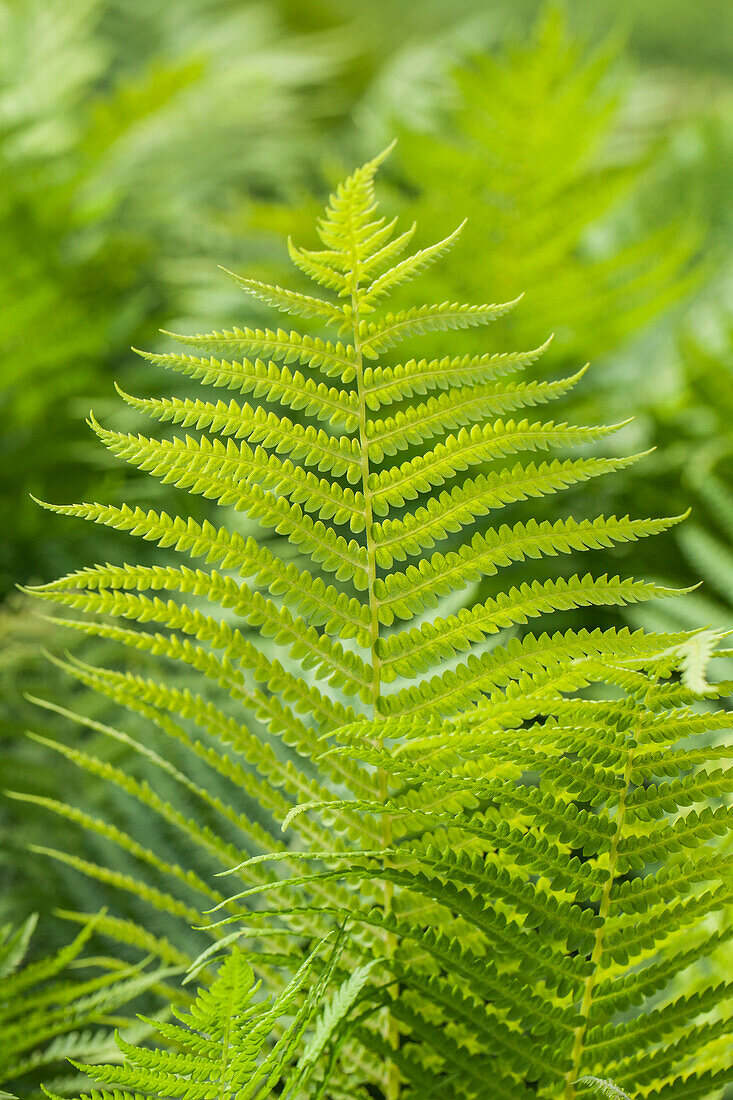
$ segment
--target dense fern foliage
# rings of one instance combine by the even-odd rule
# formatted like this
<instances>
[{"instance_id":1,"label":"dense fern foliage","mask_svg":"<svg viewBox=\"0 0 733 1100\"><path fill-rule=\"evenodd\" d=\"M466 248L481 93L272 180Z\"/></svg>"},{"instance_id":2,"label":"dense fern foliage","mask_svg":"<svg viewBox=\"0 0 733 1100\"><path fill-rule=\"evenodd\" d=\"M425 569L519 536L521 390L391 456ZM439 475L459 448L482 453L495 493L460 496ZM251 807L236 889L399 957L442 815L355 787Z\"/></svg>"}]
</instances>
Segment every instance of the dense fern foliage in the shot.
<instances>
[{"instance_id":1,"label":"dense fern foliage","mask_svg":"<svg viewBox=\"0 0 733 1100\"><path fill-rule=\"evenodd\" d=\"M694 967L730 939L731 882L724 855L730 823L731 770L721 766L731 749L711 747L710 736L731 725L728 713L695 709L696 698L718 694L704 676L712 639L699 635L654 656L598 660L595 656L520 678L468 713L449 721L390 719L378 724L367 722L339 731L335 754L376 768L386 779L382 796L349 804L375 823L389 821L393 845L381 852L349 852L347 862L291 881L292 888L338 881L355 884L343 913L394 938L390 1006L402 1038L397 1051L376 1047L398 1065L406 1096L483 1096L490 1077L493 1097L574 1098L597 1090L612 1097L708 1097L733 1077L728 1058L733 989L710 973L697 976ZM359 901L363 883L378 879L401 894L389 911ZM344 803L311 806L337 830ZM258 920L289 919L292 908L257 912ZM598 689L585 700L570 694L591 684Z\"/></svg>"},{"instance_id":2,"label":"dense fern foliage","mask_svg":"<svg viewBox=\"0 0 733 1100\"><path fill-rule=\"evenodd\" d=\"M516 564L613 546L663 532L675 520L608 516L503 522L501 510L625 468L634 458L594 458L585 448L615 430L524 417L523 411L563 395L584 373L556 381L523 378L543 349L465 355L449 346L438 359L403 356L403 341L487 324L512 306L446 302L389 310L389 295L446 253L458 234L404 256L413 235L377 214L373 183L380 156L352 174L332 197L318 228L322 249L290 248L295 266L327 291L319 296L234 276L250 296L306 321L305 330L246 327L175 338L192 349L143 358L253 401L123 397L133 409L183 430L160 439L90 424L111 452L141 470L235 511L225 526L136 507L90 503L49 507L177 550L197 565L92 565L35 590L38 596L89 616L66 624L184 668L189 682L69 661L75 679L148 720L232 791L230 799L130 734L87 718L83 724L139 753L172 789L199 803L206 817L182 813L177 799L79 747L55 746L66 758L143 805L190 847L242 881L235 898L185 859L80 807L51 798L29 798L90 832L136 861L133 874L67 851L47 851L72 869L126 892L183 926L207 924L215 952L232 939L228 927L205 916L211 907L250 930L249 962L269 978L290 934L297 938L284 959L301 960L301 944L320 940L345 913L354 921L339 967L345 971L381 960L362 996L376 1009L343 1047L330 1088L354 1096L362 1082L383 1097L481 1096L489 1073L506 1096L574 1094L576 1077L609 1066L621 1083L637 1074L621 1031L607 1049L599 1031L635 1000L615 1001L596 1019L597 993L629 960L653 954L669 931L654 908L665 887L636 899L649 927L636 948L625 940L627 925L641 923L619 900L617 941L603 936L621 876L664 860L656 825L646 843L625 829L657 809L675 816L676 794L653 793L638 811L631 792L663 772L663 761L630 753L630 737L677 741L700 728L716 730L719 718L688 713L693 690L654 684L693 644L689 634L570 629L536 636L521 629L544 615L637 603L668 591L656 584L600 571L511 584ZM151 923L105 916L98 929L167 963L180 964L186 953ZM719 877L713 853L700 870L672 877L680 893L692 892L690 921L716 913L723 895L717 886L698 895L698 884ZM682 785L679 804L722 794L726 778L703 771ZM719 831L724 814L689 817L690 848ZM625 694L581 703L566 696L601 680ZM507 577L495 595L471 606L472 587L484 577ZM257 540L239 531L235 512L245 512L265 530ZM647 1079L653 1088L673 1072L661 1052ZM674 764L680 774L703 767L708 756L681 755ZM261 890L281 919L262 923ZM344 727L353 732L340 752L329 737ZM329 821L299 811L312 804L328 806ZM391 750L393 731L407 737L403 753Z\"/></svg>"},{"instance_id":3,"label":"dense fern foliage","mask_svg":"<svg viewBox=\"0 0 733 1100\"><path fill-rule=\"evenodd\" d=\"M37 921L34 915L16 930L8 926L0 928L0 1088L24 1096L37 1089L39 1074L48 1083L50 1071L56 1071L55 1087L63 1091L74 1084L65 1060L72 1057L91 1059L109 1058L114 1049L113 1026L125 1018L114 1014L156 983L164 990L166 973L160 970L145 972L140 967L124 968L107 959L107 969L85 978L74 974L74 968L85 964L80 956L94 929L94 922L89 923L70 944L55 954L23 965ZM101 960L89 960L88 966Z\"/></svg>"},{"instance_id":4,"label":"dense fern foliage","mask_svg":"<svg viewBox=\"0 0 733 1100\"><path fill-rule=\"evenodd\" d=\"M242 1100L264 1099L274 1094L294 1100L305 1095L323 1097L345 1028L344 1021L356 1003L371 967L360 967L339 987L317 1015L339 953L337 949L318 979L314 974L314 956L309 956L280 995L267 1000L257 999L259 985L243 954L236 950L225 960L210 987L201 990L188 1011L174 1010L178 1023L146 1021L156 1029L165 1046L152 1049L136 1046L119 1036L115 1039L124 1058L123 1065L93 1066L73 1063L110 1087L83 1094L82 1100L135 1100L150 1095L187 1098L202 1097L235 1095ZM267 1049L270 1036L284 1016L282 1033L276 1044Z\"/></svg>"},{"instance_id":5,"label":"dense fern foliage","mask_svg":"<svg viewBox=\"0 0 733 1100\"><path fill-rule=\"evenodd\" d=\"M674 314L662 307L684 287L668 289L667 272L639 267L638 292L650 308L634 310L631 267L616 266L614 308L604 311L602 269L611 274L618 248L634 241L650 260L649 225L701 203L701 184L724 195L725 151L693 136L701 118L675 136L674 148L696 180L659 191L658 174L669 161L670 146L656 144L643 173L625 170L647 144L646 110L654 113L655 135L702 106L695 70L638 77L637 64L594 64L580 96L569 94L585 67L589 38L570 14L564 34L527 32L519 46L509 20L496 38L497 5L465 24L442 4L390 12L385 37L382 5L331 5L345 37L291 37L269 4L230 13L206 0L188 0L184 19L174 3L102 0L76 5L24 1L3 7L2 102L23 115L23 124L1 139L6 187L0 233L8 257L4 288L9 307L0 323L8 428L4 435L6 499L5 583L55 576L88 561L118 560L117 533L98 525L51 524L26 493L57 501L87 499L91 479L97 499L177 510L175 487L151 484L96 446L79 417L91 406L107 425L115 405L110 376L131 392L187 395L189 382L172 372L158 377L128 352L128 344L149 347L151 326L194 332L210 316L222 327L241 322L241 294L215 270L210 257L259 277L287 285L280 233L252 241L252 195L293 194L293 170L306 159L317 167L330 162L310 114L329 102L329 144L342 160L385 143L397 117L404 126L456 134L474 91L494 118L500 110L477 61L464 99L444 74L466 54L483 54L488 43L503 77L502 112L504 188L493 182L492 156L484 157L485 191L479 173L458 190L452 160L419 164L420 141L404 134L383 178L419 191L419 222L438 237L466 213L472 230L437 267L423 298L528 293L522 305L488 327L462 333L461 350L495 351L541 343L551 328L557 335L537 367L570 373L589 359L594 368L558 407L555 418L579 423L635 417L634 424L604 446L641 451L658 440L652 426L665 411L649 407L639 388L679 401L663 336ZM113 707L37 661L39 646L62 652L69 632L52 634L29 610L32 601L14 602L0 618L0 767L5 785L56 798L75 781L72 770L22 734L30 726L47 736L76 737L62 716L34 716L20 688L114 723ZM44 818L20 803L0 802L0 916L16 922L44 906L49 892L65 910L111 903L111 891L22 854L27 843L46 843ZM673 514L693 505L695 524L711 526L672 468L662 482L651 475L658 455L613 476L564 492L561 504L571 514ZM683 556L667 552L667 538L625 545L608 568L686 586L699 580ZM144 835L151 830L143 812L88 776L74 798ZM634 337L641 322L663 309L652 344L625 346L615 363L598 358L609 330ZM533 219L551 175L554 195L542 205L543 242L512 247L510 238ZM80 634L74 650L88 661L117 666L117 654ZM566 568L564 558L525 563L514 584ZM285 19L290 30L323 25L304 0ZM585 626L618 625L624 610L590 608ZM98 736L90 751L119 766L124 750ZM688 411L701 421L721 406L720 387ZM559 137L539 158L531 153L540 126ZM684 605L689 623L712 621L695 597ZM519 91L531 80L544 110L531 112ZM706 115L715 113L726 92L718 85L703 97ZM535 519L557 518L552 497L532 505ZM74 826L57 822L53 844L68 849ZM420 339L422 356L441 355L440 334ZM639 220L638 200L645 180L654 217ZM246 321L255 328L270 324L265 304L258 304ZM114 413L114 426L129 431L137 418L132 409ZM49 920L44 933L60 947L68 930ZM138 563L155 561L156 547L145 543L133 552ZM207 501L188 499L195 519L215 512ZM697 453L698 439L686 445L671 432L675 452ZM725 229L725 204L715 200L719 244ZM620 117L604 94L608 85L619 93ZM209 202L232 213L212 224ZM560 186L554 160L565 162L567 186ZM141 917L130 896L123 901L125 915ZM143 724L128 721L124 730L138 737ZM470 248L486 232L492 248ZM349 54L345 38L356 35L359 50ZM292 235L306 242L310 219ZM492 595L494 578L485 578L483 596ZM542 252L555 256L552 268L543 267ZM587 132L586 157L574 157ZM125 666L143 670L143 654ZM85 199L105 195L104 209ZM508 163L524 142L528 153ZM584 203L591 190L605 201ZM174 838L170 856L182 859Z\"/></svg>"}]
</instances>

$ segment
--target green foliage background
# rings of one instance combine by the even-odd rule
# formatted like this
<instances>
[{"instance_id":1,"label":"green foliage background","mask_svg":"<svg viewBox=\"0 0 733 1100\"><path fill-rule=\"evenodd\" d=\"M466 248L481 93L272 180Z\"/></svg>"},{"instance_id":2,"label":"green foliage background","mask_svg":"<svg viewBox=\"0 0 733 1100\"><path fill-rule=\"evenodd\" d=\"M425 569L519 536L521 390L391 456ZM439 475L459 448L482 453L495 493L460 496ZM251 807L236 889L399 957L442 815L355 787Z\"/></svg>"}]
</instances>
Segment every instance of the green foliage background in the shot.
<instances>
[{"instance_id":1,"label":"green foliage background","mask_svg":"<svg viewBox=\"0 0 733 1100\"><path fill-rule=\"evenodd\" d=\"M54 796L73 774L22 733L26 727L65 739L78 736L62 718L31 708L24 693L41 693L75 709L104 708L39 659L40 646L59 652L71 644L92 660L91 646L49 629L13 588L116 554L106 531L48 517L28 495L59 502L93 498L165 508L168 489L135 482L106 460L83 422L91 405L101 420L114 402L113 379L132 392L160 394L160 377L129 353L130 345L164 348L158 327L197 332L214 317L220 327L243 320L243 300L215 264L277 281L285 263L282 229L302 233L331 183L398 133L399 145L385 173L394 214L412 210L432 239L449 231L466 211L470 224L456 253L433 276L428 296L505 300L524 290L524 306L480 338L482 351L537 346L556 330L544 362L555 376L591 361L592 369L563 412L569 419L601 422L634 416L622 442L626 450L658 449L643 465L615 475L586 512L670 515L694 506L691 521L660 539L619 550L626 570L682 585L706 584L683 605L627 613L636 625L730 627L733 598L733 356L726 298L731 286L733 151L732 25L723 0L634 2L569 0L562 10L529 0L422 0L258 0L0 0L0 403L3 425L0 441L0 768L3 786ZM34 909L99 907L105 896L25 851L47 833L43 818L6 801L0 810L0 917L20 924ZM33 941L42 947L66 942L69 931L48 915ZM88 780L87 805L99 806L110 794ZM124 748L98 744L94 749L110 757ZM182 380L169 379L170 393L184 392Z\"/></svg>"}]
</instances>

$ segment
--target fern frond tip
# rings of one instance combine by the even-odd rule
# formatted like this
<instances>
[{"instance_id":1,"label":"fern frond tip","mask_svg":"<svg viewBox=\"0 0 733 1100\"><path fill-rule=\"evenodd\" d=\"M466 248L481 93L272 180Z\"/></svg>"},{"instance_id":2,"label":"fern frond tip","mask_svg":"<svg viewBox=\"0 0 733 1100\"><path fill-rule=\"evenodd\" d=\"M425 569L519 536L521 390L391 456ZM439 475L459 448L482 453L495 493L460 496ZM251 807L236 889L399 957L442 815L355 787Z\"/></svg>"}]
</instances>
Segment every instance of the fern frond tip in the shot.
<instances>
[{"instance_id":1,"label":"fern frond tip","mask_svg":"<svg viewBox=\"0 0 733 1100\"><path fill-rule=\"evenodd\" d=\"M116 392L128 405L132 405L137 399L123 389L119 383L115 380L113 380L113 385Z\"/></svg>"},{"instance_id":2,"label":"fern frond tip","mask_svg":"<svg viewBox=\"0 0 733 1100\"><path fill-rule=\"evenodd\" d=\"M394 137L383 150L368 162L364 167L375 170L381 166L381 165L390 155L398 143L398 138Z\"/></svg>"},{"instance_id":3,"label":"fern frond tip","mask_svg":"<svg viewBox=\"0 0 733 1100\"><path fill-rule=\"evenodd\" d=\"M35 496L31 491L27 494L34 503L46 510L54 511L63 506L53 504Z\"/></svg>"}]
</instances>

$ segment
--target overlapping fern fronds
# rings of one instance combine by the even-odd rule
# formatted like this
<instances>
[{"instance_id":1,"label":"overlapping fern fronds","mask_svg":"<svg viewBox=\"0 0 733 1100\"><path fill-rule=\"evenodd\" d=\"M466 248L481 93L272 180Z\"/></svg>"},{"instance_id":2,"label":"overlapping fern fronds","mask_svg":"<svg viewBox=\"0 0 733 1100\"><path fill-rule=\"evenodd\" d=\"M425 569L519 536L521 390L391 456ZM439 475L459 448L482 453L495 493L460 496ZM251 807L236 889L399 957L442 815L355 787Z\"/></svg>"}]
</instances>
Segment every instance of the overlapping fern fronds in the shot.
<instances>
[{"instance_id":1,"label":"overlapping fern fronds","mask_svg":"<svg viewBox=\"0 0 733 1100\"><path fill-rule=\"evenodd\" d=\"M338 732L335 754L374 768L387 779L379 796L351 803L367 819L390 823L392 845L380 852L349 852L348 864L334 856L332 867L291 880L292 890L337 881L355 888L342 912L393 937L391 1011L407 1036L396 1050L375 1046L397 1064L404 1096L485 1097L489 1078L492 1096L514 1100L536 1096L567 1100L597 1092L610 1097L658 1100L714 1096L733 1076L728 1056L733 1007L733 985L721 974L694 971L713 951L730 942L733 883L725 856L731 821L730 747L710 744L732 721L725 711L702 711L695 705L700 690L713 698L729 686L710 687L703 674L708 661L693 639L650 659L579 659L559 679L546 671L498 689L483 704L456 719L367 721ZM368 903L361 889L378 879L400 895L391 911ZM343 800L304 808L338 831ZM289 918L294 909L274 907L257 913L257 922ZM586 699L575 693L591 684L597 689ZM329 909L339 918L343 907L332 902Z\"/></svg>"},{"instance_id":2,"label":"overlapping fern fronds","mask_svg":"<svg viewBox=\"0 0 733 1100\"><path fill-rule=\"evenodd\" d=\"M371 816L362 809L389 797L392 772L376 741L374 761L326 751L329 734L362 719L422 724L477 713L504 697L507 729L516 727L522 695L542 701L590 682L589 663L630 662L635 669L688 639L687 633L655 635L613 629L521 634L532 621L584 607L622 606L665 593L661 586L600 571L512 584L513 565L608 547L662 532L676 520L611 517L503 520L506 507L552 495L576 484L625 468L634 458L593 458L586 446L613 433L613 427L581 427L522 415L564 393L581 378L534 381L521 376L543 349L463 355L455 335L436 359L403 354L403 341L485 325L511 306L448 301L390 311L389 294L445 254L457 234L406 255L414 230L401 231L377 212L373 183L381 156L353 173L332 197L318 228L322 249L291 248L292 260L326 292L313 294L235 277L248 294L307 322L301 330L244 327L175 339L193 349L144 357L221 390L236 391L250 398L158 400L123 395L130 406L175 428L164 438L122 433L89 421L109 451L141 470L259 521L263 538L244 537L230 519L226 525L100 502L50 508L130 533L193 558L192 564L92 565L35 590L40 597L91 617L64 621L78 630L178 664L191 683L68 662L75 678L144 718L232 788L231 801L129 734L86 718L83 724L141 754L171 795L80 748L54 746L69 759L148 808L166 830L225 870L237 869L244 890L267 888L284 919L278 928L259 928L251 964L265 974L283 957L281 932L316 941L328 930L334 913L376 906L379 927L365 921L345 949L342 967L394 951L396 914L421 913L427 925L441 916L439 903L420 896L419 882L367 875L353 887L329 877L282 886L278 865L248 861L250 855L278 855L291 879L303 865L276 829L302 804L339 802L327 827L308 814L297 818L297 848L352 860L354 852L390 850L400 833L390 814ZM76 806L29 797L123 851L137 868L131 874L67 851L49 852L74 870L129 893L181 926L207 924L204 911L218 906L238 921L255 922L249 897L227 900L219 882L192 869L190 859ZM426 1074L436 1067L436 1095L456 1095L455 1082L443 1085L443 1062L456 1057L450 1028L441 1039L441 1017L417 1018L409 1002L396 999L349 1042L337 1087L356 1073L390 1100L399 1095L404 1046L421 1051ZM98 926L122 942L172 962L181 950L147 925L108 916ZM455 817L476 802L469 788L429 794L432 811ZM509 579L489 598L470 607L472 585L486 576ZM491 1058L479 1055L461 1089L485 1080ZM182 813L176 792L202 806L204 817ZM243 812L243 794L267 815L265 823ZM289 553L282 557L267 531L288 537ZM570 918L571 932L582 946L584 929ZM226 933L212 927L214 945Z\"/></svg>"},{"instance_id":3,"label":"overlapping fern fronds","mask_svg":"<svg viewBox=\"0 0 733 1100\"><path fill-rule=\"evenodd\" d=\"M138 967L111 966L88 977L75 976L73 968L83 963L80 956L94 929L94 922L88 923L71 943L56 953L23 965L37 921L33 915L15 930L10 925L0 929L0 1087L24 1097L37 1086L39 1073L56 1072L55 1088L65 1092L68 1081L67 1058L75 1057L93 1060L110 1057L114 1051L113 1028L121 1018L116 1013L146 990L163 981L170 971L146 971Z\"/></svg>"},{"instance_id":4,"label":"overlapping fern fronds","mask_svg":"<svg viewBox=\"0 0 733 1100\"><path fill-rule=\"evenodd\" d=\"M164 1045L151 1049L128 1042L122 1035L115 1036L123 1064L92 1065L73 1062L100 1085L91 1093L82 1093L82 1100L138 1100L149 1095L186 1098L237 1096L241 1100L264 1099L274 1094L292 1100L307 1095L323 1098L339 1043L343 1042L347 1017L356 1004L372 965L358 969L322 1004L339 953L336 949L319 977L314 974L315 956L308 957L282 992L265 1000L258 996L259 985L243 953L236 950L225 959L211 985L202 989L188 1011L174 1010L178 1023L145 1021L157 1030ZM279 1041L268 1049L266 1044L279 1021L283 1022Z\"/></svg>"}]
</instances>

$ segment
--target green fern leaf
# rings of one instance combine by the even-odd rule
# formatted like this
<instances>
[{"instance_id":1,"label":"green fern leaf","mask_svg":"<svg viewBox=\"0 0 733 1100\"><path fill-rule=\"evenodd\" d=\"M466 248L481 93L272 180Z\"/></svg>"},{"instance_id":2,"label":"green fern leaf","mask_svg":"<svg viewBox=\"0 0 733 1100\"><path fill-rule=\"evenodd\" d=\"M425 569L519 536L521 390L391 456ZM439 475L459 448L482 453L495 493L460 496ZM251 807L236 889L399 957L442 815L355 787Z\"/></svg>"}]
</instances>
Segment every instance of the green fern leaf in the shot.
<instances>
[{"instance_id":1,"label":"green fern leaf","mask_svg":"<svg viewBox=\"0 0 733 1100\"><path fill-rule=\"evenodd\" d=\"M131 896L140 911L164 914L177 929L206 925L209 945L195 965L203 973L223 956L219 976L190 1011L199 1054L217 1053L202 1077L177 1050L194 1032L161 1022L159 1052L122 1045L126 1068L103 1070L95 1100L154 1092L205 1100L213 1084L247 1095L328 1096L348 1095L363 1086L377 1097L481 1098L492 1068L498 1095L573 1099L583 1073L661 1097L676 1073L668 1049L686 1026L689 1058L717 1075L718 1024L697 1018L722 1002L714 985L675 997L665 992L677 973L667 951L729 905L730 889L720 876L719 839L729 826L729 778L711 738L722 725L719 713L696 706L703 683L710 701L727 690L707 673L715 637L688 631L653 634L599 623L585 630L555 623L580 608L614 608L670 593L651 581L560 567L570 554L599 551L663 533L683 517L514 518L494 524L492 513L622 469L637 459L564 454L609 438L619 427L503 417L557 399L583 378L515 379L547 346L526 353L461 354L460 331L486 325L515 305L436 304L391 308L390 293L445 254L456 234L401 259L414 234L379 215L373 183L382 155L356 171L336 190L317 228L323 249L289 248L297 267L327 292L317 297L237 277L245 292L321 325L316 333L246 327L176 339L213 357L171 353L145 357L215 388L252 394L251 402L123 397L136 413L171 426L164 439L89 424L112 454L153 477L228 510L221 524L124 505L50 505L52 510L132 534L184 558L152 565L105 564L81 568L35 592L81 617L56 619L147 664L145 670L65 662L77 681L153 725L165 745L187 754L192 774L140 737L84 717L81 725L142 761L157 781L139 778L87 748L47 745L139 806L201 862L171 854L161 839L56 799L33 796L34 804L113 847L127 861L108 865L94 853L46 849L61 864ZM183 940L114 916L104 933L164 961L189 955ZM277 966L305 953L346 920L350 931L328 965L311 959L286 986ZM437 358L397 358L396 345L435 332L449 342ZM340 986L296 1059L331 970ZM250 965L280 992L271 1004L253 1000ZM222 1019L238 1032L228 1062L221 1043ZM515 567L530 558L539 562L537 579L517 578ZM494 587L472 603L469 587L488 577ZM625 1010L655 997L658 1005L624 1020ZM632 1056L643 1042L651 1047L646 1071ZM246 935L248 963L231 947ZM244 535L239 512L263 535ZM536 463L525 456L559 450L560 455ZM216 873L234 876L229 893Z\"/></svg>"}]
</instances>

